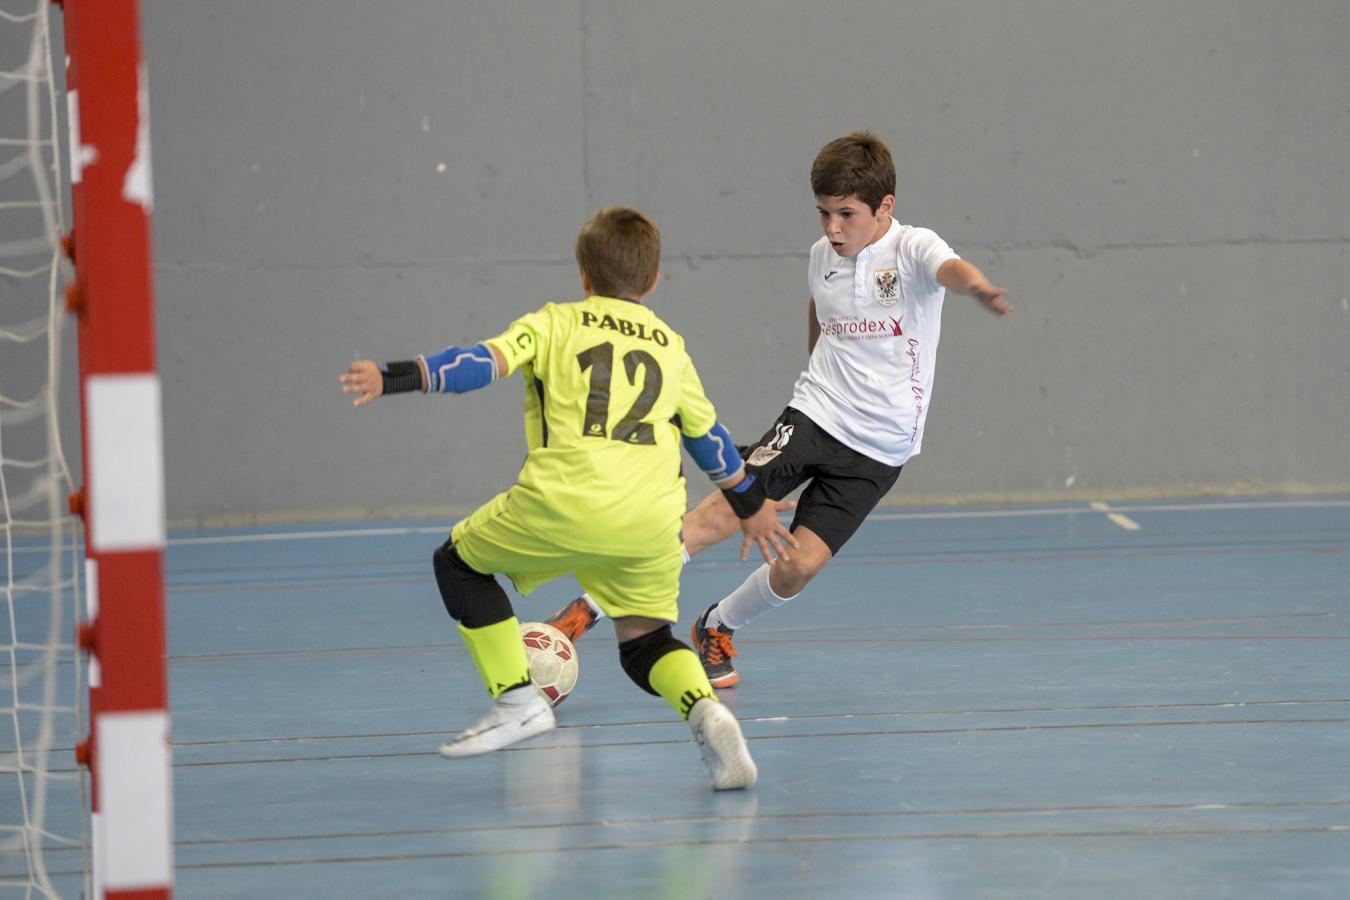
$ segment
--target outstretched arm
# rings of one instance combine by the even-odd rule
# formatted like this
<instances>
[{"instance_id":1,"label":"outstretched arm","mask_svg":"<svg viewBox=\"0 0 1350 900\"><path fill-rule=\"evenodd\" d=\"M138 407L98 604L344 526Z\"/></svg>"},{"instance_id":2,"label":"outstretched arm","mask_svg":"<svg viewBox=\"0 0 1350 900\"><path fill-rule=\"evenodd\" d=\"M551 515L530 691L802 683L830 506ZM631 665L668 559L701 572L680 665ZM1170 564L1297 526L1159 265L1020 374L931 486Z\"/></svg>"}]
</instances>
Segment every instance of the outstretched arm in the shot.
<instances>
[{"instance_id":1,"label":"outstretched arm","mask_svg":"<svg viewBox=\"0 0 1350 900\"><path fill-rule=\"evenodd\" d=\"M461 393L484 386L506 373L507 365L502 353L494 346L481 343L471 348L448 347L435 355L418 357L414 360L379 363L372 360L359 360L350 364L347 372L339 377L343 393L359 395L353 399L353 406L362 406L385 394L420 391L425 393L431 391Z\"/></svg>"},{"instance_id":2,"label":"outstretched arm","mask_svg":"<svg viewBox=\"0 0 1350 900\"><path fill-rule=\"evenodd\" d=\"M1012 310L1012 306L1004 298L1007 291L992 284L978 268L965 260L957 259L949 259L940 266L937 273L937 280L943 287L952 292L974 297L988 310L1002 317Z\"/></svg>"}]
</instances>

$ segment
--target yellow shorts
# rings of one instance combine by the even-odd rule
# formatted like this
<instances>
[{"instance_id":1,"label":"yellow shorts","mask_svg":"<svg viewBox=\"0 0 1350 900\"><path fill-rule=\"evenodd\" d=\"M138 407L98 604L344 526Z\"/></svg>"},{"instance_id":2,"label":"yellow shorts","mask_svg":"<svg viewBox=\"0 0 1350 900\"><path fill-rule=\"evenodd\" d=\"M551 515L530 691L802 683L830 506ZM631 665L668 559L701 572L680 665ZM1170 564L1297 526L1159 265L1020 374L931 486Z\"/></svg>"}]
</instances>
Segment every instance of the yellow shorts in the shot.
<instances>
[{"instance_id":1,"label":"yellow shorts","mask_svg":"<svg viewBox=\"0 0 1350 900\"><path fill-rule=\"evenodd\" d=\"M507 575L520 593L527 595L542 584L571 573L608 617L641 616L674 622L678 621L678 595L683 556L678 540L643 557L613 556L600 552L590 553L564 548L539 536L514 513L507 491L500 494L452 527L451 538L460 557L478 572Z\"/></svg>"}]
</instances>

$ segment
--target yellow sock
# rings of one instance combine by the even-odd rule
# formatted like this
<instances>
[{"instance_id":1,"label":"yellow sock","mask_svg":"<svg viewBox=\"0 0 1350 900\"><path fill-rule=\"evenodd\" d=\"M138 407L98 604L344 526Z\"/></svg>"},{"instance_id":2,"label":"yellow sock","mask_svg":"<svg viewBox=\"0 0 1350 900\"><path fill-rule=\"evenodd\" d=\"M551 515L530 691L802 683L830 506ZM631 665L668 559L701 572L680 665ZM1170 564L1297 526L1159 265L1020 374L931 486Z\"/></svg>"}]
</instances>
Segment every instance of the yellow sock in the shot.
<instances>
[{"instance_id":1,"label":"yellow sock","mask_svg":"<svg viewBox=\"0 0 1350 900\"><path fill-rule=\"evenodd\" d=\"M699 700L705 698L717 699L712 687L696 654L685 647L668 653L656 661L649 674L649 684L687 721L691 707Z\"/></svg>"},{"instance_id":2,"label":"yellow sock","mask_svg":"<svg viewBox=\"0 0 1350 900\"><path fill-rule=\"evenodd\" d=\"M529 668L518 620L512 617L504 621L480 628L472 629L459 625L459 629L471 657L489 693L494 699L509 689L529 682Z\"/></svg>"}]
</instances>

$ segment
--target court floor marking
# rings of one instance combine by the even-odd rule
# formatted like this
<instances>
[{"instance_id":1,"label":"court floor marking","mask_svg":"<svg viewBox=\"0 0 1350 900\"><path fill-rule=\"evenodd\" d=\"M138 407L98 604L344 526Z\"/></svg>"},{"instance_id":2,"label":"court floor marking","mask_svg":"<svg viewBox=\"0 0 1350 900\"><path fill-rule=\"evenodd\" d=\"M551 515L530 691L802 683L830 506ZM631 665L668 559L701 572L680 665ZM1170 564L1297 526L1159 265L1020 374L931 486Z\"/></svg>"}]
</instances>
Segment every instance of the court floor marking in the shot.
<instances>
[{"instance_id":1,"label":"court floor marking","mask_svg":"<svg viewBox=\"0 0 1350 900\"><path fill-rule=\"evenodd\" d=\"M1035 807L1007 807L885 810L878 811L848 810L772 813L666 816L648 818L613 818L556 822L517 822L503 825L449 826L434 828L384 830L365 830L304 835L254 836L175 841L179 847L343 839L365 837L404 837L529 831L570 830L584 828L623 828L639 826L715 823L726 821L755 822L780 822L826 820L858 820L960 817L973 816L1054 816L1084 813L1139 813L1232 811L1335 810L1350 809L1350 800L1296 802L1221 802L1187 803L1094 804Z\"/></svg>"},{"instance_id":2,"label":"court floor marking","mask_svg":"<svg viewBox=\"0 0 1350 900\"><path fill-rule=\"evenodd\" d=\"M792 642L791 635L809 634L812 641L841 642L842 638L821 637L827 634L847 634L861 631L874 640L886 641L881 635L898 632L930 632L934 633L984 631L1004 632L1028 629L1056 628L1069 629L1118 626L1181 626L1197 624L1213 625L1293 619L1340 619L1344 613L1333 611L1312 611L1240 616L1130 619L1095 619L1071 621L992 622L979 624L834 626L823 628L780 627L762 629L760 636L741 639L747 644L764 643L782 644ZM447 640L442 642L414 644L383 644L363 646L243 651L224 651L172 654L166 658L173 665L200 663L211 664L258 660L287 660L334 656L400 654L439 654L462 651L462 643ZM1281 640L1282 635L1235 635L1234 639L1259 640ZM1133 634L1124 636L1099 634L1088 637L1137 640ZM582 648L590 651L601 638L589 640ZM1172 635L1172 639L1185 639L1185 635ZM1339 637L1350 640L1350 634Z\"/></svg>"},{"instance_id":3,"label":"court floor marking","mask_svg":"<svg viewBox=\"0 0 1350 900\"><path fill-rule=\"evenodd\" d=\"M1194 703L1122 704L1069 706L961 708L942 708L927 710L906 710L762 716L740 716L740 721L745 723L876 718L912 718L949 716L1152 711L1233 709L1262 707L1340 705L1350 704L1350 698L1312 698ZM259 744L279 744L296 742L428 737L444 734L441 730L429 731L368 732L346 734L223 739L173 742L178 748ZM558 730L668 726L675 724L669 719L578 724L559 722Z\"/></svg>"},{"instance_id":4,"label":"court floor marking","mask_svg":"<svg viewBox=\"0 0 1350 900\"><path fill-rule=\"evenodd\" d=\"M433 851L421 853L398 853L313 857L284 860L269 859L211 862L175 862L176 870L266 869L301 866L383 862L403 862L544 855L553 856L608 851L651 850L728 846L766 846L856 843L905 843L962 840L1036 840L1057 839L1231 837L1255 835L1350 834L1350 825L1237 828L1124 828L1075 831L1067 830L985 830L937 832L912 834L823 835L819 834L764 837L734 836L583 844L565 846ZM78 875L81 871L73 869L51 875Z\"/></svg>"},{"instance_id":5,"label":"court floor marking","mask_svg":"<svg viewBox=\"0 0 1350 900\"><path fill-rule=\"evenodd\" d=\"M902 546L887 542L885 556L870 552L880 545L875 538L860 538L855 551L836 563L841 566L854 562L907 564L917 562L938 562L1031 560L1071 558L1127 557L1150 553L1170 556L1263 553L1341 553L1350 548L1333 544L1344 536L1339 530L1327 529L1306 537L1278 539L1257 535L1237 536L1225 541L1156 537L1128 541L1102 540L1067 545L1037 535L985 540L983 546L970 546L968 541L921 539L907 541ZM172 565L166 572L166 585L175 596L350 587L425 584L428 566L422 558L371 558L339 561L300 561L278 564L242 562L226 567L195 568ZM712 554L705 558L697 557L684 565L689 572L718 572L743 568L748 564L728 559L723 555ZM359 581L346 571L361 574Z\"/></svg>"},{"instance_id":6,"label":"court floor marking","mask_svg":"<svg viewBox=\"0 0 1350 900\"><path fill-rule=\"evenodd\" d=\"M1111 813L1123 814L1268 811L1272 812L1350 809L1350 801L1240 802L1101 804L1046 806L884 810L829 810L801 812L667 816L647 818L614 818L552 822L519 822L501 825L449 826L434 828L358 830L297 835L280 834L175 841L175 846L181 848L280 844L374 838L397 839L457 835L487 835L497 833L572 831L580 829L617 829L740 822L800 822L899 819L922 819L1017 816L1054 816ZM61 847L47 851L75 851L79 848ZM1328 830L1339 831L1347 827L1332 825Z\"/></svg>"},{"instance_id":7,"label":"court floor marking","mask_svg":"<svg viewBox=\"0 0 1350 900\"><path fill-rule=\"evenodd\" d=\"M1254 546L1246 542L1236 545L1208 545L1191 547L1181 544L1144 544L1135 549L1098 547L1052 552L1034 548L997 552L965 550L921 556L855 555L834 560L830 566L836 570L864 567L956 566L1074 561L1146 559L1179 559L1224 556L1254 556L1343 555L1350 551L1350 545L1341 546L1325 543L1289 546ZM171 582L168 586L170 597L180 599L232 594L248 595L297 593L397 586L426 586L430 578L419 574L404 578L392 577L335 580L298 578L285 581L240 581L236 584ZM707 574L745 571L746 563L711 559L705 562L694 561L686 565L686 571Z\"/></svg>"},{"instance_id":8,"label":"court floor marking","mask_svg":"<svg viewBox=\"0 0 1350 900\"><path fill-rule=\"evenodd\" d=\"M1120 527L1126 530L1139 530L1140 526L1137 522L1118 512L1114 512L1107 503L1099 501L1092 501L1089 505L1091 509L1106 513L1108 519Z\"/></svg>"},{"instance_id":9,"label":"court floor marking","mask_svg":"<svg viewBox=\"0 0 1350 900\"><path fill-rule=\"evenodd\" d=\"M445 534L449 529L444 525L436 525L284 532L268 532L244 534L169 538L167 546L182 546L388 536L423 534ZM1340 500L1271 501L1247 501L1113 506L1112 511L1120 514L1146 512L1176 512L1337 508L1350 508L1350 499ZM1077 505L1033 509L1005 508L986 510L958 510L896 513L876 512L869 516L869 520L894 521L949 519L1010 518L1096 514L1099 510Z\"/></svg>"},{"instance_id":10,"label":"court floor marking","mask_svg":"<svg viewBox=\"0 0 1350 900\"><path fill-rule=\"evenodd\" d=\"M1113 510L1122 513L1160 512L1192 512L1242 510L1321 509L1350 508L1350 499L1342 500L1275 501L1252 501L1118 505ZM868 520L891 521L946 519L1012 518L1027 517L1077 515L1096 512L1088 507L1046 507L1026 509L1015 508L984 510L963 510L895 513L875 512L868 516Z\"/></svg>"},{"instance_id":11,"label":"court floor marking","mask_svg":"<svg viewBox=\"0 0 1350 900\"><path fill-rule=\"evenodd\" d=\"M943 717L1112 712L1160 712L1170 710L1209 710L1304 706L1342 706L1350 703L1346 697L1320 699L1231 701L1204 703L1142 704L951 709L905 710L792 715L740 716L741 723L775 723L829 720L896 718L939 718ZM275 745L340 741L385 740L393 738L427 738L443 735L445 730L370 732L324 735L293 735L251 738L236 738L172 742L175 748L223 747L269 744ZM577 723L559 722L559 732L608 728L668 727L673 724L672 719ZM1254 720L1225 720L1237 722L1250 722ZM1301 720L1271 720L1276 721L1305 721Z\"/></svg>"},{"instance_id":12,"label":"court floor marking","mask_svg":"<svg viewBox=\"0 0 1350 900\"><path fill-rule=\"evenodd\" d=\"M1158 635L1127 633L1108 635L1032 635L948 637L883 637L872 634L863 637L841 638L811 638L812 644L943 644L1028 643L1119 642L1130 643L1165 642L1235 642L1239 643L1297 641L1350 642L1350 634L1330 635L1311 634L1179 635ZM464 652L462 644L439 644L386 646L182 655L168 658L171 665L231 663L249 661L295 661L321 657L380 656L395 654L402 656L439 656ZM745 638L744 644L793 645L802 643L800 638ZM1021 627L994 625L992 630ZM957 625L931 630L958 630ZM803 629L784 629L784 633Z\"/></svg>"},{"instance_id":13,"label":"court floor marking","mask_svg":"<svg viewBox=\"0 0 1350 900\"><path fill-rule=\"evenodd\" d=\"M779 836L761 838L740 836L621 842L551 847L533 847L320 857L304 859L187 863L176 863L179 870L207 869L267 868L310 865L452 859L472 859L492 857L542 855L574 855L578 853L619 850L650 850L699 847L796 844L885 843L912 843L917 841L1086 838L1227 837L1250 835L1293 834L1350 834L1350 825L1235 828L1127 828L1077 831L1059 830L933 832L916 834L818 835Z\"/></svg>"},{"instance_id":14,"label":"court floor marking","mask_svg":"<svg viewBox=\"0 0 1350 900\"><path fill-rule=\"evenodd\" d=\"M267 532L189 537L169 537L166 546L186 546L390 536L449 533L447 525L435 525L283 532ZM1202 502L1184 503L1117 505L1110 508L1117 514L1149 512L1189 512L1239 510L1326 509L1350 508L1350 499L1340 500ZM1006 508L986 510L957 510L918 512L873 512L867 519L881 521L1041 517L1050 516L1080 515L1100 511L1092 508L1062 506L1030 509ZM11 552L16 555L27 553L50 553L50 548L16 546ZM83 550L83 544L77 543L77 549Z\"/></svg>"},{"instance_id":15,"label":"court floor marking","mask_svg":"<svg viewBox=\"0 0 1350 900\"><path fill-rule=\"evenodd\" d=\"M1292 719L1269 718L1255 719L1206 719L1143 721L1051 723L1046 724L1016 723L983 726L912 728L875 728L866 730L746 735L747 743L770 741L835 740L853 738L925 737L943 735L980 735L1010 733L1024 734L1045 732L1204 728L1242 726L1301 726L1350 725L1349 717L1312 717ZM174 770L240 766L419 758L433 756L433 752L430 747L424 750L314 754L290 757L283 756L251 759L223 759L173 763ZM625 739L590 741L575 745L533 744L525 743L500 749L498 753L548 753L575 746L589 750L601 748L625 748L689 744L691 739L686 735L671 738ZM591 725L569 726L578 733L613 726ZM662 723L671 727L678 723Z\"/></svg>"},{"instance_id":16,"label":"court floor marking","mask_svg":"<svg viewBox=\"0 0 1350 900\"><path fill-rule=\"evenodd\" d=\"M1010 715L1109 712L1160 712L1168 710L1210 710L1289 706L1335 706L1350 703L1350 698L1238 701L1210 703L1148 704L1049 707L950 709L864 712L783 716L743 716L742 723L792 724L807 721L962 717L981 715ZM1141 721L1040 723L934 728L879 728L857 731L748 735L747 741L881 736L1053 731L1095 729L1187 727L1218 725L1304 725L1349 724L1350 717L1300 717L1296 718L1192 719ZM287 745L404 738L437 738L449 732L445 729L430 731L405 731L326 735L292 735L271 737L172 742L175 749L256 745ZM173 762L174 769L282 763L421 757L433 753L429 750L307 755L303 756ZM559 723L558 734L592 732L607 729L670 728L679 723L664 719L585 723ZM674 738L614 740L587 742L584 747L624 747L689 743L684 735ZM547 752L561 748L547 744L509 747L500 752ZM52 774L79 773L77 769L55 769ZM67 753L72 748L56 748Z\"/></svg>"}]
</instances>

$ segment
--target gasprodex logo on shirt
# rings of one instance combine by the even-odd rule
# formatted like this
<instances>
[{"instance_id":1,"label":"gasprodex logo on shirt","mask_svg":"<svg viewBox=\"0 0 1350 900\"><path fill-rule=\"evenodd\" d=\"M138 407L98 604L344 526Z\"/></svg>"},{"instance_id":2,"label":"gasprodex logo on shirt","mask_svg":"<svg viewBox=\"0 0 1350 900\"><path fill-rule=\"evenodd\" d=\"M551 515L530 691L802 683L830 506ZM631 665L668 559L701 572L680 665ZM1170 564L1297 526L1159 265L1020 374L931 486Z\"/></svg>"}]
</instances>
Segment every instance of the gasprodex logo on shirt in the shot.
<instances>
[{"instance_id":1,"label":"gasprodex logo on shirt","mask_svg":"<svg viewBox=\"0 0 1350 900\"><path fill-rule=\"evenodd\" d=\"M849 316L829 319L821 325L822 336L832 336L847 340L866 340L904 336L900 317L889 317L878 319Z\"/></svg>"}]
</instances>

